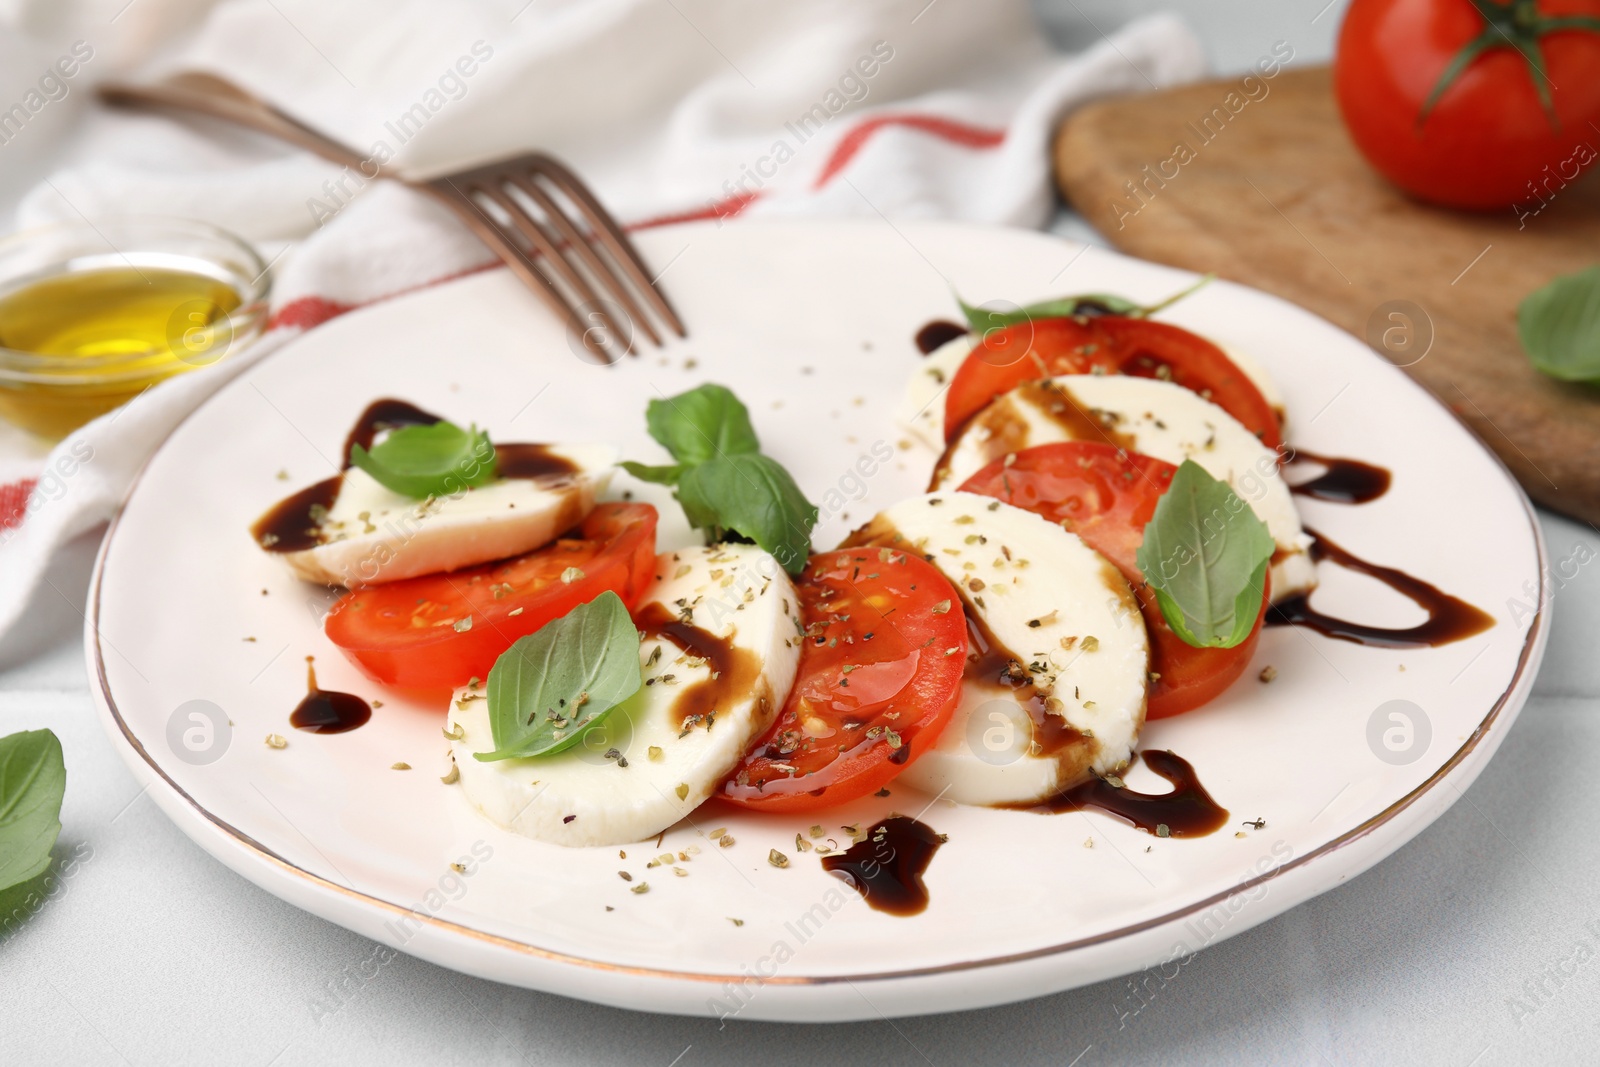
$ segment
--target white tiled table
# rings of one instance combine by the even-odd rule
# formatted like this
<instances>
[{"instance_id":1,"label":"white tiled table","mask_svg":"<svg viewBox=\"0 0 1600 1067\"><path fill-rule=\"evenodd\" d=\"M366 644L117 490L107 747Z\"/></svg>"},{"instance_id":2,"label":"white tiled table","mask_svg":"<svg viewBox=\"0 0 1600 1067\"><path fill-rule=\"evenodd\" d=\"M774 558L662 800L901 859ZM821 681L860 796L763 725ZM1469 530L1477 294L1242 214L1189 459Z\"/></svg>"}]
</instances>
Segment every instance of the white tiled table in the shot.
<instances>
[{"instance_id":1,"label":"white tiled table","mask_svg":"<svg viewBox=\"0 0 1600 1067\"><path fill-rule=\"evenodd\" d=\"M397 1063L698 1065L871 1064L1354 1063L1600 1063L1600 836L1593 830L1600 804L1600 573L1588 567L1554 599L1549 652L1528 705L1495 759L1451 811L1404 849L1358 880L1207 951L1143 1003L1125 979L995 1010L890 1022L808 1026L731 1023L636 1014L470 979L402 955L366 983L345 981L372 952L372 943L281 903L209 859L141 795L92 716L78 631L91 545L62 562L30 618L29 633L0 660L0 733L49 725L62 737L70 774L59 855L80 860L53 900L0 941L0 1062L179 1064ZM1194 0L1185 8L1204 32L1220 69L1242 68L1279 38L1293 40L1302 56L1326 55L1339 5L1312 24L1321 3ZM1075 44L1156 3L1104 0L1041 0L1058 39ZM1547 514L1541 518L1555 558L1580 541L1600 550L1600 532ZM344 987L339 1010L329 1015L330 985Z\"/></svg>"}]
</instances>

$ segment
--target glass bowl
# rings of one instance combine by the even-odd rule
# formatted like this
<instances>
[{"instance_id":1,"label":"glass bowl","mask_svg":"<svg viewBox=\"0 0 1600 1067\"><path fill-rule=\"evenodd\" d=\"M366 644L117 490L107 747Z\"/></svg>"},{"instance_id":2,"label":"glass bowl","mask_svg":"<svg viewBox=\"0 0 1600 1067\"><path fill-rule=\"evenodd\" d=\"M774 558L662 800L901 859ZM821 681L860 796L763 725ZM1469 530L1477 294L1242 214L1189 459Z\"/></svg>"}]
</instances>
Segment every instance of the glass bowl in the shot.
<instances>
[{"instance_id":1,"label":"glass bowl","mask_svg":"<svg viewBox=\"0 0 1600 1067\"><path fill-rule=\"evenodd\" d=\"M0 241L0 417L46 439L56 439L172 376L216 364L254 339L264 327L270 283L267 265L245 240L205 223L177 218L128 216L62 223L21 232Z\"/></svg>"}]
</instances>

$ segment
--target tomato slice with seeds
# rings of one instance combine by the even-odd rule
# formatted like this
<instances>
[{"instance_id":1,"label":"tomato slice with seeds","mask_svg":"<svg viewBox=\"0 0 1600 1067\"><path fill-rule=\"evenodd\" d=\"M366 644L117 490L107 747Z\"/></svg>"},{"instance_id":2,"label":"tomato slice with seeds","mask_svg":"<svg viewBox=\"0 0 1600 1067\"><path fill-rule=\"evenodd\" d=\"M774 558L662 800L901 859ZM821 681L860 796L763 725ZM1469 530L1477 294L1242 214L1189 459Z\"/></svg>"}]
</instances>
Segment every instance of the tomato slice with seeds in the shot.
<instances>
[{"instance_id":1,"label":"tomato slice with seeds","mask_svg":"<svg viewBox=\"0 0 1600 1067\"><path fill-rule=\"evenodd\" d=\"M996 397L1029 380L1067 374L1110 373L1170 380L1216 403L1275 450L1282 444L1279 416L1248 377L1211 341L1167 323L1118 315L1034 320L987 332L952 377L946 400L945 440L950 441L970 419Z\"/></svg>"},{"instance_id":2,"label":"tomato slice with seeds","mask_svg":"<svg viewBox=\"0 0 1600 1067\"><path fill-rule=\"evenodd\" d=\"M1265 596L1251 636L1234 648L1198 648L1185 643L1168 625L1135 559L1143 538L1143 531L1178 468L1161 460L1097 442L1067 442L1040 446L1016 452L1010 466L1000 459L968 478L960 490L990 496L1030 511L1069 529L1118 568L1134 589L1150 642L1152 680L1148 688L1147 720L1169 717L1194 709L1214 699L1245 672L1256 649L1269 596Z\"/></svg>"},{"instance_id":3,"label":"tomato slice with seeds","mask_svg":"<svg viewBox=\"0 0 1600 1067\"><path fill-rule=\"evenodd\" d=\"M934 743L958 704L967 648L967 629L959 595L936 568L917 556L891 548L840 549L814 555L796 584L805 631L796 681L774 725L757 741L722 787L721 796L737 804L764 811L797 812L829 807L875 792Z\"/></svg>"},{"instance_id":4,"label":"tomato slice with seeds","mask_svg":"<svg viewBox=\"0 0 1600 1067\"><path fill-rule=\"evenodd\" d=\"M611 589L631 608L654 576L657 509L646 504L602 503L574 530L542 548L511 559L452 572L427 575L350 591L334 605L323 624L327 635L366 675L384 684L421 688L452 688L465 684L473 677L486 678L496 659L515 641Z\"/></svg>"}]
</instances>

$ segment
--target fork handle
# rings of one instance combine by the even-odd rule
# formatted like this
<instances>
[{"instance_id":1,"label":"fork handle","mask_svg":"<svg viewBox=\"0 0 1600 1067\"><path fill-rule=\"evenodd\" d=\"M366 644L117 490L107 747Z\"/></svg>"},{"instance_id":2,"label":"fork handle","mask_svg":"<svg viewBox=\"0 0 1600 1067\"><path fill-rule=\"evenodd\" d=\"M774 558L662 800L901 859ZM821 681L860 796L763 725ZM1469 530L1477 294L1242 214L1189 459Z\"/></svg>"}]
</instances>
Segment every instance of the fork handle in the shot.
<instances>
[{"instance_id":1,"label":"fork handle","mask_svg":"<svg viewBox=\"0 0 1600 1067\"><path fill-rule=\"evenodd\" d=\"M252 129L298 146L339 165L362 170L366 178L375 176L364 169L378 166L348 147L299 122L258 97L221 78L206 73L191 72L177 74L152 83L141 85L112 82L98 88L101 99L114 106L137 108L164 108L200 113Z\"/></svg>"}]
</instances>

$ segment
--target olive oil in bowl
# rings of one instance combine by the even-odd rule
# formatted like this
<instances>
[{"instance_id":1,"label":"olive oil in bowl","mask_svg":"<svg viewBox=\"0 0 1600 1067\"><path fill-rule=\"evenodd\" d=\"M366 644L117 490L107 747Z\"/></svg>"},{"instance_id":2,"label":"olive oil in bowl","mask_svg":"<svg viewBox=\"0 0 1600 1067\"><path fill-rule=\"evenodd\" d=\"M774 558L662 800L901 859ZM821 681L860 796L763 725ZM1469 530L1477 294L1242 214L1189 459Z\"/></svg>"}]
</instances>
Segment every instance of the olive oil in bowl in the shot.
<instances>
[{"instance_id":1,"label":"olive oil in bowl","mask_svg":"<svg viewBox=\"0 0 1600 1067\"><path fill-rule=\"evenodd\" d=\"M58 438L170 377L215 363L259 331L265 308L265 272L254 252L235 239L197 223L160 220L125 220L119 228L137 230L121 251L108 250L103 239L93 251L68 248L63 256L52 247L23 256L14 246L37 237L24 234L0 247L0 417L46 438ZM59 241L66 226L38 233Z\"/></svg>"}]
</instances>

